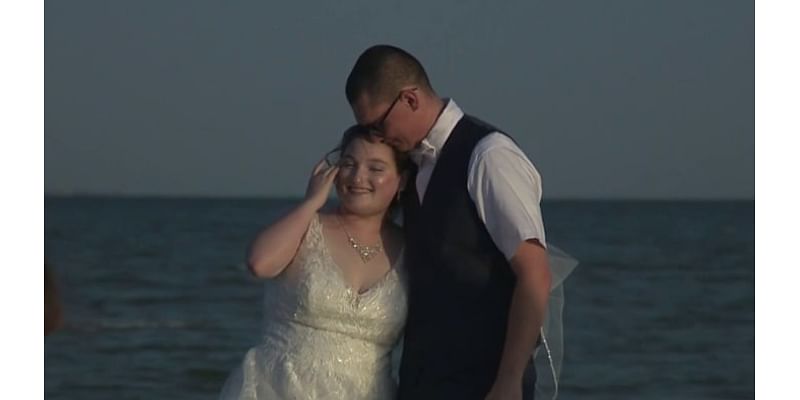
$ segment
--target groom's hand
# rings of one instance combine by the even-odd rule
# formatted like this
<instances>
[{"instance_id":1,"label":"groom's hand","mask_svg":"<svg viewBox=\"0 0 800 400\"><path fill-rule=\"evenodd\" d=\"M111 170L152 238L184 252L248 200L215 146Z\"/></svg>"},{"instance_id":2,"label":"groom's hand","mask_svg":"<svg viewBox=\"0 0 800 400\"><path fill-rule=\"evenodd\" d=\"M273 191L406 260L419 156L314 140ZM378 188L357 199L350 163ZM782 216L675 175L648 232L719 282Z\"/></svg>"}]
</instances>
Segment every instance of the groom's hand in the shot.
<instances>
[{"instance_id":1,"label":"groom's hand","mask_svg":"<svg viewBox=\"0 0 800 400\"><path fill-rule=\"evenodd\" d=\"M485 400L522 400L522 386L521 379L505 378L498 378L494 383L491 389L485 398Z\"/></svg>"}]
</instances>

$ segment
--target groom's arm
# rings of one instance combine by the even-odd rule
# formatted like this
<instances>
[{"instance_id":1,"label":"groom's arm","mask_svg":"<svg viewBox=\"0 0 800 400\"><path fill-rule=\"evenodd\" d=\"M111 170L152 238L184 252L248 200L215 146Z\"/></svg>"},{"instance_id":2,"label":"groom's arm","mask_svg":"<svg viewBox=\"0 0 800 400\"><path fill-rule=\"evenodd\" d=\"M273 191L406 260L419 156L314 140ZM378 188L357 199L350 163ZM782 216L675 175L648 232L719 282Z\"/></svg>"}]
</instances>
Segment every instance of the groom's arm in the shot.
<instances>
[{"instance_id":1,"label":"groom's arm","mask_svg":"<svg viewBox=\"0 0 800 400\"><path fill-rule=\"evenodd\" d=\"M506 338L500 364L498 369L495 386L507 386L517 388L521 387L522 378L537 341L542 324L549 294L551 282L551 276L545 248L540 245L538 241L533 239L522 242L510 262L511 266L517 277L517 281L513 294L508 318Z\"/></svg>"},{"instance_id":2,"label":"groom's arm","mask_svg":"<svg viewBox=\"0 0 800 400\"><path fill-rule=\"evenodd\" d=\"M522 379L538 338L544 315L552 279L547 261L545 234L539 204L541 200L541 176L521 149L510 138L498 133L493 133L485 138L477 145L470 162L468 188L480 218L495 243L508 261L517 279L508 316L506 338L495 383L488 398L505 399L521 398Z\"/></svg>"}]
</instances>

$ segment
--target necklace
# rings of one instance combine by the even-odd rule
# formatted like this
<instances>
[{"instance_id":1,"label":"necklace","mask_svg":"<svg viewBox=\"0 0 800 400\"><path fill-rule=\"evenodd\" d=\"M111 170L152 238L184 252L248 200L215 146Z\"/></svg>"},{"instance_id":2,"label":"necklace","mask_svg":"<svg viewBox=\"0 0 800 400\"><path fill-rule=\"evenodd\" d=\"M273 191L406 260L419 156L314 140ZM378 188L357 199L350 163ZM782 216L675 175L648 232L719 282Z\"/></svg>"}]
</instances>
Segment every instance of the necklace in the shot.
<instances>
[{"instance_id":1,"label":"necklace","mask_svg":"<svg viewBox=\"0 0 800 400\"><path fill-rule=\"evenodd\" d=\"M350 245L358 254L364 263L366 263L375 256L380 253L383 249L380 243L372 246L364 245L360 245L349 233L345 227L338 214L336 217L338 222L348 239Z\"/></svg>"}]
</instances>

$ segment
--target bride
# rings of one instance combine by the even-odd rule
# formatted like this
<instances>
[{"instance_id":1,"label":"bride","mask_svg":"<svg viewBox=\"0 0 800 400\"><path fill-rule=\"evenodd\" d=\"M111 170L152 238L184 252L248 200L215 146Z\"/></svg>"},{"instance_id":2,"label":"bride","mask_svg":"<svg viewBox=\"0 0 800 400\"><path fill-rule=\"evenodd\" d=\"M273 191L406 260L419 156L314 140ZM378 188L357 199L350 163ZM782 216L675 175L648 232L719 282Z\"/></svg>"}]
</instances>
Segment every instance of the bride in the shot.
<instances>
[{"instance_id":1,"label":"bride","mask_svg":"<svg viewBox=\"0 0 800 400\"><path fill-rule=\"evenodd\" d=\"M346 130L338 149L339 163L331 164L323 160L314 168L304 200L290 212L260 233L252 245L248 265L254 275L265 279L264 320L261 342L247 352L241 365L233 371L222 390L220 399L310 399L325 398L358 399L391 399L395 397L396 383L392 377L391 352L399 340L406 316L406 284L402 261L402 232L389 218L399 189L404 185L407 158L387 145L371 137L367 131L355 126ZM320 212L334 185L341 205L333 212Z\"/></svg>"}]
</instances>

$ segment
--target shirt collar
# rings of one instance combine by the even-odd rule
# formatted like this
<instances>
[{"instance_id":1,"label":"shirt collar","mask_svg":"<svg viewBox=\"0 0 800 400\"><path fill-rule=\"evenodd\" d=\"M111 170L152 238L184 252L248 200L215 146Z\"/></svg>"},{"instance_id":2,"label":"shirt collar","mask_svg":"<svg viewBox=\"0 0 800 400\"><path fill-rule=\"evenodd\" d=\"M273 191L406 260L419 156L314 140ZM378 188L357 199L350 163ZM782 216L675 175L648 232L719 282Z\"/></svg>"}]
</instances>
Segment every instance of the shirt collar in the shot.
<instances>
[{"instance_id":1,"label":"shirt collar","mask_svg":"<svg viewBox=\"0 0 800 400\"><path fill-rule=\"evenodd\" d=\"M419 166L420 161L423 157L435 160L446 142L450 134L464 114L458 105L451 99L444 99L448 102L426 137L411 152L411 156Z\"/></svg>"}]
</instances>

